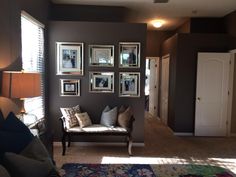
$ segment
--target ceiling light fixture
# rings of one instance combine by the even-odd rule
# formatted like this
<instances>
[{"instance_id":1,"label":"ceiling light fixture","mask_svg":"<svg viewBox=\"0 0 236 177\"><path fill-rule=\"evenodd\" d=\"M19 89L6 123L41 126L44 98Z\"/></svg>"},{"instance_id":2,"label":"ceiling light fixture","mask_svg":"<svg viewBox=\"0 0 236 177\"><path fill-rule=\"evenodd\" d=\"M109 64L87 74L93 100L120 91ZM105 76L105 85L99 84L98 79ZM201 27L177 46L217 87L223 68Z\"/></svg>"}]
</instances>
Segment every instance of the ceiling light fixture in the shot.
<instances>
[{"instance_id":1,"label":"ceiling light fixture","mask_svg":"<svg viewBox=\"0 0 236 177\"><path fill-rule=\"evenodd\" d=\"M155 28L159 28L163 26L164 22L165 21L159 20L154 20L153 22L152 20L152 24Z\"/></svg>"}]
</instances>

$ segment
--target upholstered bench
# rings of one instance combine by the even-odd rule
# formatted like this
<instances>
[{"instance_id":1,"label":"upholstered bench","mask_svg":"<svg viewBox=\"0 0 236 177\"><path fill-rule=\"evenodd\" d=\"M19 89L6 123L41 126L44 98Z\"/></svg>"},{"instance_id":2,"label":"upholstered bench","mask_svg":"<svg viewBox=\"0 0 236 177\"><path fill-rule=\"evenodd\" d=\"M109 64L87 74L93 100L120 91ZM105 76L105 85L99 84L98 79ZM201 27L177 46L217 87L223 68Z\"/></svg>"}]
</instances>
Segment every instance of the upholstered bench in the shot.
<instances>
[{"instance_id":1,"label":"upholstered bench","mask_svg":"<svg viewBox=\"0 0 236 177\"><path fill-rule=\"evenodd\" d=\"M110 135L115 136L125 136L127 141L128 154L131 155L132 155L132 131L133 127L134 117L132 116L128 123L128 128L124 128L119 126L109 127L99 124L93 124L89 126L81 128L80 126L76 126L69 128L67 128L66 124L66 120L63 116L60 118L62 125L62 133L63 131L62 140L62 146L63 148L62 155L65 155L66 149L66 140L68 140L68 147L70 147L71 141L71 136L83 135L108 136Z\"/></svg>"}]
</instances>

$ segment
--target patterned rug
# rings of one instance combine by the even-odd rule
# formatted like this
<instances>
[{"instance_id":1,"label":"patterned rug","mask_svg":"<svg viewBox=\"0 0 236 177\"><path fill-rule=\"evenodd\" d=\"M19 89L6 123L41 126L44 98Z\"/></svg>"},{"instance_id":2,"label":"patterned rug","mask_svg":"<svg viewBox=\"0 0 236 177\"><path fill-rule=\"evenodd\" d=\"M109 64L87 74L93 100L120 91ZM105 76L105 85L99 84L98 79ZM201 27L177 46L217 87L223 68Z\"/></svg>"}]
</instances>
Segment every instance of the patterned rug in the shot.
<instances>
[{"instance_id":1,"label":"patterned rug","mask_svg":"<svg viewBox=\"0 0 236 177\"><path fill-rule=\"evenodd\" d=\"M130 164L87 164L69 163L63 165L61 173L62 177L236 177L233 173L223 168L214 166L194 165L152 165Z\"/></svg>"}]
</instances>

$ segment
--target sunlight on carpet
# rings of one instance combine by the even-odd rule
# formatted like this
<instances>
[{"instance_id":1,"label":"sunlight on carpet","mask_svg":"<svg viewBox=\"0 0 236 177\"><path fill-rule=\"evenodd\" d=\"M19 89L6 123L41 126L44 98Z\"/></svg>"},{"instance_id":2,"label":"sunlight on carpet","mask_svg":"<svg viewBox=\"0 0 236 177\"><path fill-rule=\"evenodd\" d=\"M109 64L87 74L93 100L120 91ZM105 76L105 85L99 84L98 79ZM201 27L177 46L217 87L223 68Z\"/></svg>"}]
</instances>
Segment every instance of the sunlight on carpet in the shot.
<instances>
[{"instance_id":1,"label":"sunlight on carpet","mask_svg":"<svg viewBox=\"0 0 236 177\"><path fill-rule=\"evenodd\" d=\"M232 172L236 174L236 159L232 159L216 158L209 158L206 160L199 159L192 157L188 158L190 159L185 159L176 157L170 158L163 158L135 157L114 157L104 156L102 159L101 164L146 164L160 165L169 164L188 164L207 165L212 165L222 167L232 171Z\"/></svg>"}]
</instances>

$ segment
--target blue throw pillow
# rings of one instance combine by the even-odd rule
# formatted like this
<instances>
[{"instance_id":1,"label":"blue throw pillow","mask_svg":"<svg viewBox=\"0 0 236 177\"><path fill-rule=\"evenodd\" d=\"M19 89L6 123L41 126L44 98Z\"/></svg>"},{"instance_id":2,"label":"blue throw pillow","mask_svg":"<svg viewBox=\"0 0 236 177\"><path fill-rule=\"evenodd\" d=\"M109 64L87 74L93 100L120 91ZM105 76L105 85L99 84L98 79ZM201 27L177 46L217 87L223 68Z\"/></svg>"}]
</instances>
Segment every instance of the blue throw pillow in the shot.
<instances>
[{"instance_id":1,"label":"blue throw pillow","mask_svg":"<svg viewBox=\"0 0 236 177\"><path fill-rule=\"evenodd\" d=\"M18 132L0 131L0 156L4 154L6 152L20 153L33 139L33 135L31 133L25 132L20 133Z\"/></svg>"},{"instance_id":2,"label":"blue throw pillow","mask_svg":"<svg viewBox=\"0 0 236 177\"><path fill-rule=\"evenodd\" d=\"M4 121L5 120L2 112L0 108L0 129L1 127L1 126Z\"/></svg>"},{"instance_id":3,"label":"blue throw pillow","mask_svg":"<svg viewBox=\"0 0 236 177\"><path fill-rule=\"evenodd\" d=\"M31 133L28 127L21 121L17 118L13 112L10 112L5 120L0 126L0 131L6 131L15 132L24 133L31 134Z\"/></svg>"}]
</instances>

